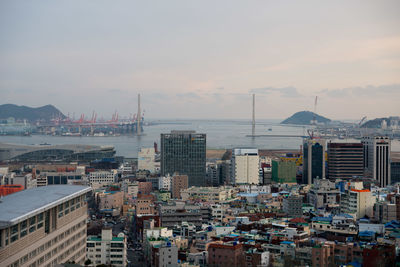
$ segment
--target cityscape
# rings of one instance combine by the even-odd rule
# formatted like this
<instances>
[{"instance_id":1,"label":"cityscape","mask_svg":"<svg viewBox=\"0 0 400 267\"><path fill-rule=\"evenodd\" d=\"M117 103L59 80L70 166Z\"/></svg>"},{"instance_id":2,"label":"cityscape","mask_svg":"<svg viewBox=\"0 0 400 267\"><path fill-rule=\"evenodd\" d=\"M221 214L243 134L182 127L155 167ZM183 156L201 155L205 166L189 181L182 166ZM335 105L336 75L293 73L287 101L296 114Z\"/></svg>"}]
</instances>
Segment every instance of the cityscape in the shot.
<instances>
[{"instance_id":1,"label":"cityscape","mask_svg":"<svg viewBox=\"0 0 400 267\"><path fill-rule=\"evenodd\" d=\"M400 266L400 52L400 2L388 0L380 1L295 2L209 1L195 2L174 0L157 3L134 1L38 1L33 3L5 0L0 5L0 79L0 266L9 267L235 267L326 267L387 267Z\"/></svg>"}]
</instances>

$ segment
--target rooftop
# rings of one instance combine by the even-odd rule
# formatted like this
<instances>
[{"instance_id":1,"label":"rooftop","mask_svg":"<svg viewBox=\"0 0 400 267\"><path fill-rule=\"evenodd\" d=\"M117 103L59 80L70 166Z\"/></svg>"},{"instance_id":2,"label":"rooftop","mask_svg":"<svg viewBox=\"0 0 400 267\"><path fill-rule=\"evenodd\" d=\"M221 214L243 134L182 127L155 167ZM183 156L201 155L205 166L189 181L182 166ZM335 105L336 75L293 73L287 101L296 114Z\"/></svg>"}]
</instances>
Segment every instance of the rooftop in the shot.
<instances>
[{"instance_id":1,"label":"rooftop","mask_svg":"<svg viewBox=\"0 0 400 267\"><path fill-rule=\"evenodd\" d=\"M21 191L5 196L0 203L0 229L17 223L42 212L63 202L88 192L92 189L90 187L74 185L50 185L52 186L39 187Z\"/></svg>"},{"instance_id":2,"label":"rooftop","mask_svg":"<svg viewBox=\"0 0 400 267\"><path fill-rule=\"evenodd\" d=\"M87 241L101 242L102 241L101 237L95 236L88 236L87 239ZM112 240L110 241L118 242L122 242L124 241L124 237L112 237Z\"/></svg>"}]
</instances>

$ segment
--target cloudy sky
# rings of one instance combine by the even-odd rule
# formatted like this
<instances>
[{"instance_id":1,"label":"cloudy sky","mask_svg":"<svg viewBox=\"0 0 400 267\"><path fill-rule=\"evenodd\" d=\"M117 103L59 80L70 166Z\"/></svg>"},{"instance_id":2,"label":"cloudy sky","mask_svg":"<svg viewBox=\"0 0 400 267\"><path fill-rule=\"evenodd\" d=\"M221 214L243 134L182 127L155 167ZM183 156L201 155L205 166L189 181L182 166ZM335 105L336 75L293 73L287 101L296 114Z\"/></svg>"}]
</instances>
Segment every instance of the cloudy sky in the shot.
<instances>
[{"instance_id":1,"label":"cloudy sky","mask_svg":"<svg viewBox=\"0 0 400 267\"><path fill-rule=\"evenodd\" d=\"M136 112L137 93L142 94L142 104L147 118L249 118L251 114L251 92L256 94L257 117L265 119L284 118L299 110L313 110L315 95L319 97L317 112L332 119L359 119L364 116L371 118L400 114L400 1L340 1L211 1L98 1L28 1L2 0L0 4L0 104L9 103L32 106L53 104L66 114L74 112L76 117L81 113L91 114L94 109L100 116L109 117L116 109L123 117Z\"/></svg>"}]
</instances>

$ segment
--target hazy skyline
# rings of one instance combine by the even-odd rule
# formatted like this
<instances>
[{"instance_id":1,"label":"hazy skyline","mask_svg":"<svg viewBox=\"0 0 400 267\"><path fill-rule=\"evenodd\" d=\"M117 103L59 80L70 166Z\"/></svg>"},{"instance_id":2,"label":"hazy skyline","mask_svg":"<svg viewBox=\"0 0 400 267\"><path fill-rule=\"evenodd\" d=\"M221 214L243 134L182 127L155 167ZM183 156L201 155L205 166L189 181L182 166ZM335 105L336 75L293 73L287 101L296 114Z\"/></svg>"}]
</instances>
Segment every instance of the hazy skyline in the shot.
<instances>
[{"instance_id":1,"label":"hazy skyline","mask_svg":"<svg viewBox=\"0 0 400 267\"><path fill-rule=\"evenodd\" d=\"M75 112L75 118L82 112L89 117L94 109L100 116L109 117L116 109L122 116L137 112L137 93L142 94L142 106L148 118L217 118L242 119L251 117L251 93L257 93L256 112L259 119L285 118L300 110L313 110L314 96L319 96L317 113L332 119L358 119L400 115L400 1L224 1L0 1L0 104L11 103L19 105L38 106L53 104L65 114Z\"/></svg>"}]
</instances>

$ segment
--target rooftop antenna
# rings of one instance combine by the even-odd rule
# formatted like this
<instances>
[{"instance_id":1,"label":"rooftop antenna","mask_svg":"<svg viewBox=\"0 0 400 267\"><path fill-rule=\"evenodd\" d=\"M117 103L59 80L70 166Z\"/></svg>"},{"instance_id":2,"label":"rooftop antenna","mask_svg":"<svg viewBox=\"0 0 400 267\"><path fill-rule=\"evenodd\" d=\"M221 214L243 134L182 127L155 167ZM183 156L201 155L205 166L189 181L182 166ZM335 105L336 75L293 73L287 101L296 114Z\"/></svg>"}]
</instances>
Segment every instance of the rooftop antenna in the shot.
<instances>
[{"instance_id":1,"label":"rooftop antenna","mask_svg":"<svg viewBox=\"0 0 400 267\"><path fill-rule=\"evenodd\" d=\"M252 135L254 138L255 134L255 94L253 94L252 97Z\"/></svg>"}]
</instances>

